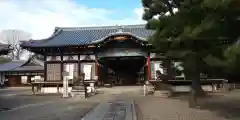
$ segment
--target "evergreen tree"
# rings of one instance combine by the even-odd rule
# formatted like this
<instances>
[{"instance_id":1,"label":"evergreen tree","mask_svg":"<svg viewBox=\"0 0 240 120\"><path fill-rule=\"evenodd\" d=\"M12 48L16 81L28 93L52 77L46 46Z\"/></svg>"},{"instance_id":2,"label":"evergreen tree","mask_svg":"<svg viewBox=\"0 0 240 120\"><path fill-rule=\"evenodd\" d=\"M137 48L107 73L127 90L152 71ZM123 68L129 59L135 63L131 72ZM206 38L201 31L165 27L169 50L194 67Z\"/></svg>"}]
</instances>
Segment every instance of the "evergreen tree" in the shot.
<instances>
[{"instance_id":1,"label":"evergreen tree","mask_svg":"<svg viewBox=\"0 0 240 120\"><path fill-rule=\"evenodd\" d=\"M184 68L187 74L186 77L192 80L192 92L191 92L194 97L190 103L191 107L197 106L196 105L195 97L205 94L201 87L200 82L200 72L202 68L205 64L209 64L209 55L212 58L217 58L222 57L223 52L229 45L234 43L239 36L238 29L240 25L239 18L240 14L239 9L240 2L237 0L142 0L143 6L145 10L143 17L144 20L148 21L146 28L153 29L156 31L154 35L149 38L151 42L157 51L165 53L165 56L182 58L184 62Z\"/></svg>"}]
</instances>

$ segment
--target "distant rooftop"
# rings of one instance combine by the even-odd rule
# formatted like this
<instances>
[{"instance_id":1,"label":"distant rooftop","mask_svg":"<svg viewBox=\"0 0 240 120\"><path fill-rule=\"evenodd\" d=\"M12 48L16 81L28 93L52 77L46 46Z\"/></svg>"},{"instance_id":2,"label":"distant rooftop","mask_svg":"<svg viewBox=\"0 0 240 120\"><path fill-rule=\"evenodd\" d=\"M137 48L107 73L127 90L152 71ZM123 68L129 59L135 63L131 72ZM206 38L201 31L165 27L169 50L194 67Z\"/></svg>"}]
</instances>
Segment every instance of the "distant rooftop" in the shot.
<instances>
[{"instance_id":1,"label":"distant rooftop","mask_svg":"<svg viewBox=\"0 0 240 120\"><path fill-rule=\"evenodd\" d=\"M22 60L15 60L2 64L0 64L0 72L6 71L10 71L14 69L23 65L26 61Z\"/></svg>"},{"instance_id":2,"label":"distant rooftop","mask_svg":"<svg viewBox=\"0 0 240 120\"><path fill-rule=\"evenodd\" d=\"M15 60L2 64L0 64L0 72L4 72L17 71L42 71L44 70L43 61L38 60L34 58L30 58L30 59L26 61L27 60Z\"/></svg>"}]
</instances>

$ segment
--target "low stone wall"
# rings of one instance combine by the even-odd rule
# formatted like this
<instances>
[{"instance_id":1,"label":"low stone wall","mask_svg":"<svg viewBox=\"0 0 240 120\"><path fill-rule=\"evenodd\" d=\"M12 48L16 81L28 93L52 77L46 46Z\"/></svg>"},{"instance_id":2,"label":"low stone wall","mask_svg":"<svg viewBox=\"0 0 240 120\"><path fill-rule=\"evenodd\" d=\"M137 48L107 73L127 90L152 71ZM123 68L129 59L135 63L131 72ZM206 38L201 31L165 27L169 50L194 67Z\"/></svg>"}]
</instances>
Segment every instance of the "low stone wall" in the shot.
<instances>
[{"instance_id":1,"label":"low stone wall","mask_svg":"<svg viewBox=\"0 0 240 120\"><path fill-rule=\"evenodd\" d=\"M191 88L190 90L190 86L172 86L173 93L174 92L190 92ZM210 92L208 91L213 91L213 89L211 85L203 85L202 87L204 91Z\"/></svg>"},{"instance_id":2,"label":"low stone wall","mask_svg":"<svg viewBox=\"0 0 240 120\"><path fill-rule=\"evenodd\" d=\"M41 90L42 93L58 93L58 91L57 87L42 87ZM63 93L63 87L59 87L59 93ZM87 87L87 93L90 93L91 91L91 87ZM71 92L72 88L73 87L68 87L68 92Z\"/></svg>"}]
</instances>

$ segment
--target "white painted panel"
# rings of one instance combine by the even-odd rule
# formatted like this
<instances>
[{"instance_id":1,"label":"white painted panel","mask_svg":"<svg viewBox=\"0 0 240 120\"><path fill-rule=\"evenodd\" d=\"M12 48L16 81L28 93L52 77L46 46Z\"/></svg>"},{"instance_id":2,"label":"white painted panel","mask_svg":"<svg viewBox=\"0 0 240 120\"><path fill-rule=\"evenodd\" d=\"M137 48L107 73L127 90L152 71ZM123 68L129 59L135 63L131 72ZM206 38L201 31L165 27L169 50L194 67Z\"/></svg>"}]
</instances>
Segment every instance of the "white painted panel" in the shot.
<instances>
[{"instance_id":1,"label":"white painted panel","mask_svg":"<svg viewBox=\"0 0 240 120\"><path fill-rule=\"evenodd\" d=\"M5 79L5 75L2 73L0 73L0 83L3 84L5 83L3 82L7 79Z\"/></svg>"},{"instance_id":2,"label":"white painted panel","mask_svg":"<svg viewBox=\"0 0 240 120\"><path fill-rule=\"evenodd\" d=\"M52 57L53 56L47 56L46 59L46 61L50 61Z\"/></svg>"},{"instance_id":3,"label":"white painted panel","mask_svg":"<svg viewBox=\"0 0 240 120\"><path fill-rule=\"evenodd\" d=\"M84 59L86 55L80 55L80 60L83 60Z\"/></svg>"},{"instance_id":4,"label":"white painted panel","mask_svg":"<svg viewBox=\"0 0 240 120\"><path fill-rule=\"evenodd\" d=\"M154 63L155 79L157 79L156 71L159 70L163 75L163 67L161 65L162 62L160 61Z\"/></svg>"},{"instance_id":5,"label":"white painted panel","mask_svg":"<svg viewBox=\"0 0 240 120\"><path fill-rule=\"evenodd\" d=\"M74 55L73 58L73 60L78 60L78 55Z\"/></svg>"},{"instance_id":6,"label":"white painted panel","mask_svg":"<svg viewBox=\"0 0 240 120\"><path fill-rule=\"evenodd\" d=\"M68 60L68 57L70 56L63 56L63 61Z\"/></svg>"},{"instance_id":7,"label":"white painted panel","mask_svg":"<svg viewBox=\"0 0 240 120\"><path fill-rule=\"evenodd\" d=\"M21 84L27 84L27 78L29 77L25 76L21 76Z\"/></svg>"},{"instance_id":8,"label":"white painted panel","mask_svg":"<svg viewBox=\"0 0 240 120\"><path fill-rule=\"evenodd\" d=\"M80 55L80 60L95 60L95 55Z\"/></svg>"},{"instance_id":9,"label":"white painted panel","mask_svg":"<svg viewBox=\"0 0 240 120\"><path fill-rule=\"evenodd\" d=\"M83 67L83 71L85 74L85 80L90 80L91 78L92 69L92 65L84 65Z\"/></svg>"},{"instance_id":10,"label":"white painted panel","mask_svg":"<svg viewBox=\"0 0 240 120\"><path fill-rule=\"evenodd\" d=\"M46 61L54 61L55 60L60 61L61 60L61 56L47 56ZM53 58L56 57L56 59Z\"/></svg>"},{"instance_id":11,"label":"white painted panel","mask_svg":"<svg viewBox=\"0 0 240 120\"><path fill-rule=\"evenodd\" d=\"M74 72L74 65L76 64L66 64L64 65L65 67L64 68L66 69L64 70L70 74L67 76L67 79L73 79L74 74L73 76Z\"/></svg>"},{"instance_id":12,"label":"white painted panel","mask_svg":"<svg viewBox=\"0 0 240 120\"><path fill-rule=\"evenodd\" d=\"M61 56L56 56L56 60L61 61Z\"/></svg>"},{"instance_id":13,"label":"white painted panel","mask_svg":"<svg viewBox=\"0 0 240 120\"><path fill-rule=\"evenodd\" d=\"M90 55L91 60L95 60L95 55Z\"/></svg>"},{"instance_id":14,"label":"white painted panel","mask_svg":"<svg viewBox=\"0 0 240 120\"><path fill-rule=\"evenodd\" d=\"M152 58L156 57L156 53L150 53L150 58Z\"/></svg>"}]
</instances>

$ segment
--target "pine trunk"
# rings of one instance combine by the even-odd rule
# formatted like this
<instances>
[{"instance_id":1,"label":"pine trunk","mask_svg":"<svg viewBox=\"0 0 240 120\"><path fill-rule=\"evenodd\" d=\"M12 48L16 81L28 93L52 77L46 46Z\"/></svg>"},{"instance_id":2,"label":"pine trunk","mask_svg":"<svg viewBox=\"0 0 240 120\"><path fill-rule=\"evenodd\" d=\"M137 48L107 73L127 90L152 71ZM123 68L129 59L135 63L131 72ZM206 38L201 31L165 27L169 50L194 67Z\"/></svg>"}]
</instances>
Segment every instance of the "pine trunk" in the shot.
<instances>
[{"instance_id":1,"label":"pine trunk","mask_svg":"<svg viewBox=\"0 0 240 120\"><path fill-rule=\"evenodd\" d=\"M164 69L162 77L162 82L160 86L161 90L169 90L168 80L170 79L171 74L170 69L171 71L170 67L171 69L171 60L170 59L167 59L163 60L163 67Z\"/></svg>"},{"instance_id":2,"label":"pine trunk","mask_svg":"<svg viewBox=\"0 0 240 120\"><path fill-rule=\"evenodd\" d=\"M196 55L189 57L188 55L188 57L186 61L185 60L186 67L185 65L187 74L188 77L187 78L191 80L192 80L191 89L189 100L189 106L190 108L194 108L197 107L198 102L197 104L198 98L199 98L206 95L204 91L201 86L200 79L200 71L198 62L200 60Z\"/></svg>"}]
</instances>

